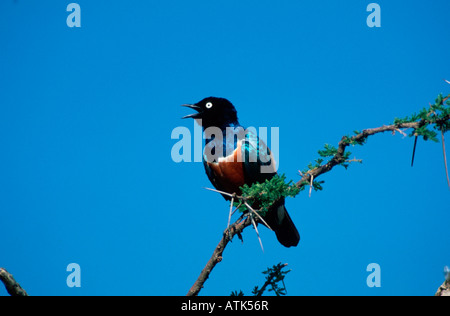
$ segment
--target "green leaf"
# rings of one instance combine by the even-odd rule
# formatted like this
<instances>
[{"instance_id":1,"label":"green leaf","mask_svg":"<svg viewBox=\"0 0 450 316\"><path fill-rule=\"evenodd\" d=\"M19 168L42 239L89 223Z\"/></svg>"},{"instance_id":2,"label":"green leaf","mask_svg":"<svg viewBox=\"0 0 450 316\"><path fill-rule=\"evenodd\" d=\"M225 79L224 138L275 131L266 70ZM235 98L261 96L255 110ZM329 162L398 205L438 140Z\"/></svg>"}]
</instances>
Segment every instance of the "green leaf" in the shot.
<instances>
[{"instance_id":1,"label":"green leaf","mask_svg":"<svg viewBox=\"0 0 450 316\"><path fill-rule=\"evenodd\" d=\"M327 157L331 157L337 154L338 150L337 148L328 144L325 144L325 146L324 150L319 150L318 152L320 156L325 158Z\"/></svg>"},{"instance_id":2,"label":"green leaf","mask_svg":"<svg viewBox=\"0 0 450 316\"><path fill-rule=\"evenodd\" d=\"M248 204L251 206L258 205L261 215L264 216L270 206L276 201L284 197L295 197L300 192L300 188L292 181L286 182L286 177L283 173L282 175L276 175L270 179L265 180L263 183L255 183L250 187L246 184L241 187L242 195L243 197L248 198ZM240 211L245 211L248 209L245 207L240 207Z\"/></svg>"}]
</instances>

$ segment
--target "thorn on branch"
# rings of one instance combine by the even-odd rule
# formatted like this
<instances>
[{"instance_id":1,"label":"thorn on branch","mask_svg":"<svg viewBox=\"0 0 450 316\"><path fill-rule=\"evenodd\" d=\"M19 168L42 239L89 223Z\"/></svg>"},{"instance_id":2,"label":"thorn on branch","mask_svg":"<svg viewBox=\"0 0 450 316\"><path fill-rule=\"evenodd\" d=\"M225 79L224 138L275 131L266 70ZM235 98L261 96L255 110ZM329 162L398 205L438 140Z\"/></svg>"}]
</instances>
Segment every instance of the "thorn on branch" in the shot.
<instances>
[{"instance_id":1,"label":"thorn on branch","mask_svg":"<svg viewBox=\"0 0 450 316\"><path fill-rule=\"evenodd\" d=\"M254 218L254 214L258 220L262 222L265 226L271 230L273 230L267 223L259 213L247 202L250 199L247 197L240 196L235 193L229 193L222 191L214 189L209 188L205 188L205 189L225 195L231 197L230 209L229 212L227 229L225 231L226 237L229 238L231 234L229 233L231 218L235 211L239 209L240 205L245 205L249 212L246 216L250 217L251 222L255 229L262 251L264 252L263 244L261 239ZM234 212L232 211L235 200L239 200L239 204ZM238 233L238 237L242 240L242 236Z\"/></svg>"},{"instance_id":2,"label":"thorn on branch","mask_svg":"<svg viewBox=\"0 0 450 316\"><path fill-rule=\"evenodd\" d=\"M415 155L417 144L418 138L417 134L415 137L413 151L412 156L411 167L415 166L414 165Z\"/></svg>"},{"instance_id":3,"label":"thorn on branch","mask_svg":"<svg viewBox=\"0 0 450 316\"><path fill-rule=\"evenodd\" d=\"M395 135L396 130L398 132L405 137L409 136L405 133L405 132L400 129L397 128L393 131L393 135Z\"/></svg>"},{"instance_id":4,"label":"thorn on branch","mask_svg":"<svg viewBox=\"0 0 450 316\"><path fill-rule=\"evenodd\" d=\"M261 248L264 253L264 250L261 238L260 237L259 232L257 228L257 226L252 215L251 214L249 215L253 226L256 232Z\"/></svg>"}]
</instances>

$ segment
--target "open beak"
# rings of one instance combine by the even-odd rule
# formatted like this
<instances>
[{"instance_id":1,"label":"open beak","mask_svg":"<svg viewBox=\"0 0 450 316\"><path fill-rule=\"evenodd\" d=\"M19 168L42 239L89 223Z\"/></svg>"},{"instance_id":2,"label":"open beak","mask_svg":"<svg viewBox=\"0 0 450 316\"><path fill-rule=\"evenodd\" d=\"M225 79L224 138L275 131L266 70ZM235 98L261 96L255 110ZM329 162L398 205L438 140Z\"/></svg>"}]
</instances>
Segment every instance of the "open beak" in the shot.
<instances>
[{"instance_id":1,"label":"open beak","mask_svg":"<svg viewBox=\"0 0 450 316\"><path fill-rule=\"evenodd\" d=\"M194 118L195 119L200 118L202 114L201 109L202 108L196 105L188 104L184 104L183 107L186 107L191 108L197 111L199 113L195 113L182 117L182 119L190 118Z\"/></svg>"}]
</instances>

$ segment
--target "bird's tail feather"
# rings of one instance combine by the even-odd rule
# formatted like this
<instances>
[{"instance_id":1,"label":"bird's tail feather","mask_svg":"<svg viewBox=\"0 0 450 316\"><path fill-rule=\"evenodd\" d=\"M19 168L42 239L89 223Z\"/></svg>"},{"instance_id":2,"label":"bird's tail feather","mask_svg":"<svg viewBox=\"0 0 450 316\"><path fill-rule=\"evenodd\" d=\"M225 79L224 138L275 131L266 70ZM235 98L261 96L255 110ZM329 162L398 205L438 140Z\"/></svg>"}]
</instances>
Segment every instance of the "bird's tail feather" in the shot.
<instances>
[{"instance_id":1,"label":"bird's tail feather","mask_svg":"<svg viewBox=\"0 0 450 316\"><path fill-rule=\"evenodd\" d=\"M284 205L284 201L282 201L276 205L273 205L272 207L264 218L268 225L273 229L276 234L278 240L282 245L286 247L290 247L297 246L300 240L300 235L298 231L290 217Z\"/></svg>"}]
</instances>

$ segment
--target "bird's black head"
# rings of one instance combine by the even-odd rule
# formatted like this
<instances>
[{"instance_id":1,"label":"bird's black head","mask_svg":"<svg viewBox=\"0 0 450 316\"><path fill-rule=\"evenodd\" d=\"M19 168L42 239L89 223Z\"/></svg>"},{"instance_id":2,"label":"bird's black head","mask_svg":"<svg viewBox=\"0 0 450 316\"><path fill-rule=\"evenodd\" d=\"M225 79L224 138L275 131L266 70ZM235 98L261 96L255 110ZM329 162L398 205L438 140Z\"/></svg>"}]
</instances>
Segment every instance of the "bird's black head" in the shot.
<instances>
[{"instance_id":1,"label":"bird's black head","mask_svg":"<svg viewBox=\"0 0 450 316\"><path fill-rule=\"evenodd\" d=\"M182 118L188 118L201 119L203 129L214 126L219 128L224 129L229 126L238 125L238 121L237 112L232 103L226 99L222 98L212 97L208 97L195 104L188 104L182 105L191 108L197 111L198 113L191 114Z\"/></svg>"}]
</instances>

